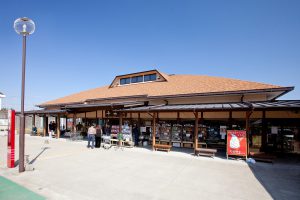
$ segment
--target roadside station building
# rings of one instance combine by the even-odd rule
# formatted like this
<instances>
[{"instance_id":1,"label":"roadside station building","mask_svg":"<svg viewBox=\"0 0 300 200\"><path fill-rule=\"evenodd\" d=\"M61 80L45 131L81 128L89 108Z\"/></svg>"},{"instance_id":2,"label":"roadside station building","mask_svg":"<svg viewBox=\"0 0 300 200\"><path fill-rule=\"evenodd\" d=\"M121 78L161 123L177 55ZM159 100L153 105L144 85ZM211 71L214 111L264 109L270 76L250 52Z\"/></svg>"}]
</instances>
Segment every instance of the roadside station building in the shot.
<instances>
[{"instance_id":1,"label":"roadside station building","mask_svg":"<svg viewBox=\"0 0 300 200\"><path fill-rule=\"evenodd\" d=\"M293 152L300 152L300 100L277 100L277 98L293 90L295 87L285 87L268 84L217 77L198 75L185 75L165 74L157 70L141 72L116 76L109 85L81 92L43 103L38 106L44 110L28 111L27 115L38 115L44 117L44 135L46 135L48 126L47 117L52 116L56 117L57 124L62 120L66 120L67 129L74 131L79 120L85 127L93 122L108 127L105 134L115 134L122 131L121 126L128 125L131 132L132 126L137 125L140 131L140 139L146 144L168 144L175 147L190 148L195 148L205 144L215 148L226 148L226 130L246 130L249 139L250 151ZM57 125L57 137L60 137L60 129Z\"/></svg>"}]
</instances>

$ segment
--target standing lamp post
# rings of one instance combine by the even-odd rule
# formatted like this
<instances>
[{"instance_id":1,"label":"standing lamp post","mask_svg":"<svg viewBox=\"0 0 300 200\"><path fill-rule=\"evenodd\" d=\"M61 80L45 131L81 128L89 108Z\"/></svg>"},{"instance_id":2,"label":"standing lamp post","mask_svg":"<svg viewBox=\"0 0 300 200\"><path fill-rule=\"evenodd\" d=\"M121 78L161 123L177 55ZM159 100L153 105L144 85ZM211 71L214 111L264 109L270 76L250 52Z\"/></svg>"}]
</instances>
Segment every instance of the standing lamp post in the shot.
<instances>
[{"instance_id":1,"label":"standing lamp post","mask_svg":"<svg viewBox=\"0 0 300 200\"><path fill-rule=\"evenodd\" d=\"M26 17L22 17L24 18L19 18L15 20L14 24L14 28L17 33L23 36L23 40L22 61L22 72L21 101L21 115L20 124L19 145L19 172L24 172L25 170L24 160L25 142L25 123L24 106L25 86L25 73L26 53L26 36L32 34L35 30L35 26L34 22L30 19Z\"/></svg>"}]
</instances>

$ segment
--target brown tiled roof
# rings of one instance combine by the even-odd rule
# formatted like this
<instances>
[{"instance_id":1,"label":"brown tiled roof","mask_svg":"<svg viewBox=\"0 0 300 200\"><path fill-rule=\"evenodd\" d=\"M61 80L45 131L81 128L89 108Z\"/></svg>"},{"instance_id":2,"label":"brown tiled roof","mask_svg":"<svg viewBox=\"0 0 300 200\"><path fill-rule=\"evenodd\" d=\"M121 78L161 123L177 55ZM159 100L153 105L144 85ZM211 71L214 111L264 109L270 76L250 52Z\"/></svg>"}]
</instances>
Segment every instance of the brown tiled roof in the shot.
<instances>
[{"instance_id":1,"label":"brown tiled roof","mask_svg":"<svg viewBox=\"0 0 300 200\"><path fill-rule=\"evenodd\" d=\"M67 96L54 100L46 102L39 106L44 106L58 104L65 104L79 102L83 102L89 99L115 98L118 97L127 96L146 95L150 97L160 96L192 94L213 93L223 92L240 91L250 90L271 89L279 89L283 87L273 85L260 83L227 78L207 76L203 75L168 75L170 76L164 74L168 80L164 82L150 82L135 84L126 85L114 87L105 86L81 92Z\"/></svg>"}]
</instances>

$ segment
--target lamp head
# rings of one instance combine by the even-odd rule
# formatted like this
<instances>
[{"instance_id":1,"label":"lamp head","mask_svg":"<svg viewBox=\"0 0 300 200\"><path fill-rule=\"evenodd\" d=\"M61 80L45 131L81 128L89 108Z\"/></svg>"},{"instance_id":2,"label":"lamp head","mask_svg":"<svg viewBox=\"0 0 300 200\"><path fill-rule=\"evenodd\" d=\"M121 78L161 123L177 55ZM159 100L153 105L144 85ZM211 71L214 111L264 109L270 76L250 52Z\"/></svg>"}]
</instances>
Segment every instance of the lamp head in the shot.
<instances>
[{"instance_id":1,"label":"lamp head","mask_svg":"<svg viewBox=\"0 0 300 200\"><path fill-rule=\"evenodd\" d=\"M21 17L23 18L19 18L15 20L14 24L14 28L17 33L21 35L28 35L32 34L35 30L35 23L30 19L26 17Z\"/></svg>"}]
</instances>

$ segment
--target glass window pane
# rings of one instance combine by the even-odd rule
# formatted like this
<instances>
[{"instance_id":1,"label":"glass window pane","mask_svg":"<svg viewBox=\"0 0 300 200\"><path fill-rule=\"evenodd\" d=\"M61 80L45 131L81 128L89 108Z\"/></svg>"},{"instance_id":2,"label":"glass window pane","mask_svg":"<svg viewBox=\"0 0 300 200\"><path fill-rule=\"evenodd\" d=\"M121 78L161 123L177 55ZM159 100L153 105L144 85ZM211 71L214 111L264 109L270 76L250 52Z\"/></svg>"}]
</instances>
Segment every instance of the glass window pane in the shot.
<instances>
[{"instance_id":1,"label":"glass window pane","mask_svg":"<svg viewBox=\"0 0 300 200\"><path fill-rule=\"evenodd\" d=\"M156 74L151 74L150 77L151 82L152 81L156 80Z\"/></svg>"},{"instance_id":2,"label":"glass window pane","mask_svg":"<svg viewBox=\"0 0 300 200\"><path fill-rule=\"evenodd\" d=\"M122 85L126 84L130 84L130 78L123 78L121 79L120 80L120 84Z\"/></svg>"},{"instance_id":3,"label":"glass window pane","mask_svg":"<svg viewBox=\"0 0 300 200\"><path fill-rule=\"evenodd\" d=\"M145 75L144 78L144 80L145 82L150 80L150 76L149 75Z\"/></svg>"},{"instance_id":4,"label":"glass window pane","mask_svg":"<svg viewBox=\"0 0 300 200\"><path fill-rule=\"evenodd\" d=\"M156 80L156 74L148 74L150 75L145 75L144 78L145 83L147 81L152 81Z\"/></svg>"},{"instance_id":5,"label":"glass window pane","mask_svg":"<svg viewBox=\"0 0 300 200\"><path fill-rule=\"evenodd\" d=\"M143 82L143 77L141 76L135 76L131 78L131 83Z\"/></svg>"}]
</instances>

